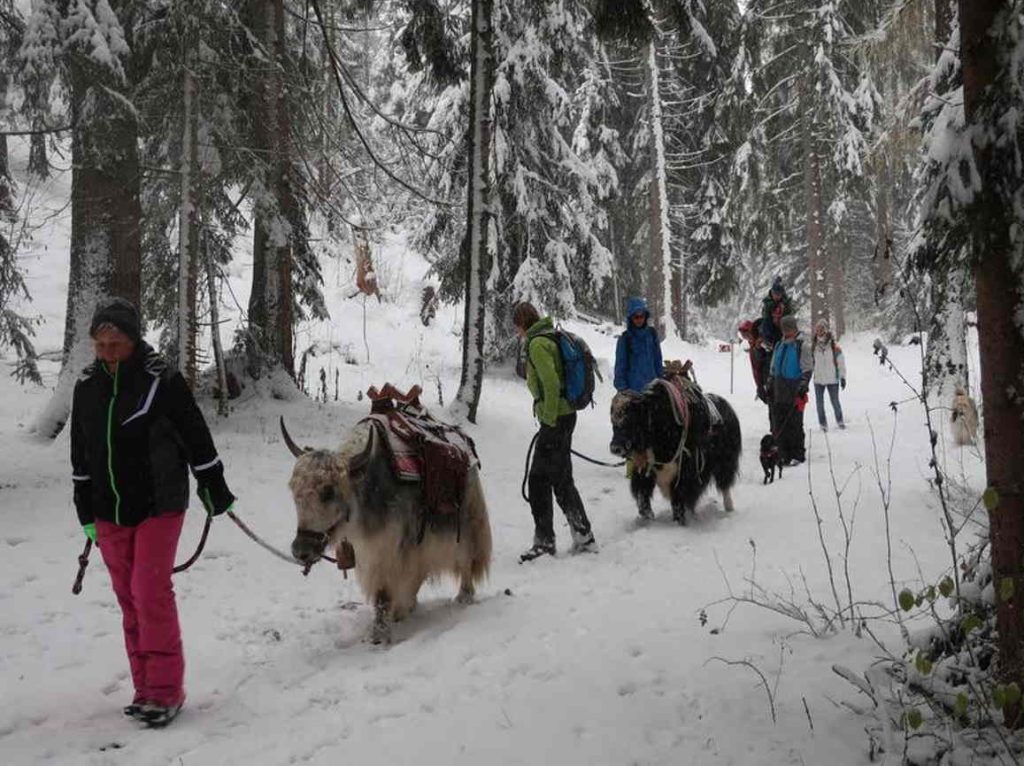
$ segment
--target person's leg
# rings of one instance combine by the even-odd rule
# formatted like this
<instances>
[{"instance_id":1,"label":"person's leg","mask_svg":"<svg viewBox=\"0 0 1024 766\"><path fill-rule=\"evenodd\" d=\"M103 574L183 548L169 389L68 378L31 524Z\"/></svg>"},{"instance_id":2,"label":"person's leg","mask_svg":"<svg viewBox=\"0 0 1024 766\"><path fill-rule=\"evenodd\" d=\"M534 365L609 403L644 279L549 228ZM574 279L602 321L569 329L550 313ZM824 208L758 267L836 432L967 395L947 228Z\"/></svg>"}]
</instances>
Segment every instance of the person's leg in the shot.
<instances>
[{"instance_id":1,"label":"person's leg","mask_svg":"<svg viewBox=\"0 0 1024 766\"><path fill-rule=\"evenodd\" d=\"M776 415L782 425L780 444L780 450L784 461L804 460L803 434L803 413L792 403L788 404L782 403Z\"/></svg>"},{"instance_id":2,"label":"person's leg","mask_svg":"<svg viewBox=\"0 0 1024 766\"><path fill-rule=\"evenodd\" d=\"M184 511L179 511L149 518L137 527L135 557L131 583L133 600L137 610L139 625L139 646L145 662L148 698L151 703L165 707L180 705L184 699L184 662L179 622L171 577L178 543L184 519Z\"/></svg>"},{"instance_id":3,"label":"person's leg","mask_svg":"<svg viewBox=\"0 0 1024 766\"><path fill-rule=\"evenodd\" d=\"M144 659L139 646L139 630L138 619L131 591L131 577L134 555L134 545L135 527L123 527L98 519L96 524L99 549L111 579L112 586L122 612L122 621L124 641L134 687L133 705L148 701Z\"/></svg>"},{"instance_id":4,"label":"person's leg","mask_svg":"<svg viewBox=\"0 0 1024 766\"><path fill-rule=\"evenodd\" d=\"M828 427L824 405L824 393L826 386L822 384L814 383L816 408L819 424L823 429Z\"/></svg>"},{"instance_id":5,"label":"person's leg","mask_svg":"<svg viewBox=\"0 0 1024 766\"><path fill-rule=\"evenodd\" d=\"M575 542L580 542L592 537L591 527L582 499L574 482L571 455L572 437L578 416L574 413L559 418L557 427L558 437L557 446L552 462L554 495L569 524Z\"/></svg>"},{"instance_id":6,"label":"person's leg","mask_svg":"<svg viewBox=\"0 0 1024 766\"><path fill-rule=\"evenodd\" d=\"M791 455L802 462L806 459L805 443L804 412L800 409L794 406L790 421L791 427Z\"/></svg>"},{"instance_id":7,"label":"person's leg","mask_svg":"<svg viewBox=\"0 0 1024 766\"><path fill-rule=\"evenodd\" d=\"M844 418L839 398L839 384L833 384L828 386L828 391L832 406L836 421L840 426L844 424Z\"/></svg>"},{"instance_id":8,"label":"person's leg","mask_svg":"<svg viewBox=\"0 0 1024 766\"><path fill-rule=\"evenodd\" d=\"M784 464L791 457L788 452L788 445L786 428L788 424L787 417L792 405L788 405L784 402L777 402L773 401L771 408L773 427L773 432L780 455L780 459Z\"/></svg>"},{"instance_id":9,"label":"person's leg","mask_svg":"<svg viewBox=\"0 0 1024 766\"><path fill-rule=\"evenodd\" d=\"M551 465L558 442L556 428L542 426L538 432L530 469L528 482L530 505L535 525L534 544L538 544L554 546L552 483Z\"/></svg>"}]
</instances>

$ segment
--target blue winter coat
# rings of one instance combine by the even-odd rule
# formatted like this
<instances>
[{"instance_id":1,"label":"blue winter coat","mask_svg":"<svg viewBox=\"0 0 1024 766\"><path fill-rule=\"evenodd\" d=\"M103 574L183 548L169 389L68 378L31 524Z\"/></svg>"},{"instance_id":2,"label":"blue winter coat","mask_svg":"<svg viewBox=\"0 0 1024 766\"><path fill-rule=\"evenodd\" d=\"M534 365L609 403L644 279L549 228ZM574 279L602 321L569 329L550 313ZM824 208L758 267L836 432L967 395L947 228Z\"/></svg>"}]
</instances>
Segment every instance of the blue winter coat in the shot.
<instances>
[{"instance_id":1,"label":"blue winter coat","mask_svg":"<svg viewBox=\"0 0 1024 766\"><path fill-rule=\"evenodd\" d=\"M632 325L632 315L642 311L649 322L649 312L643 298L633 298L628 303L626 320L627 326L626 331L619 337L616 350L614 386L618 391L628 390L641 391L652 381L663 374L663 360L657 331L646 322L642 327L638 328Z\"/></svg>"}]
</instances>

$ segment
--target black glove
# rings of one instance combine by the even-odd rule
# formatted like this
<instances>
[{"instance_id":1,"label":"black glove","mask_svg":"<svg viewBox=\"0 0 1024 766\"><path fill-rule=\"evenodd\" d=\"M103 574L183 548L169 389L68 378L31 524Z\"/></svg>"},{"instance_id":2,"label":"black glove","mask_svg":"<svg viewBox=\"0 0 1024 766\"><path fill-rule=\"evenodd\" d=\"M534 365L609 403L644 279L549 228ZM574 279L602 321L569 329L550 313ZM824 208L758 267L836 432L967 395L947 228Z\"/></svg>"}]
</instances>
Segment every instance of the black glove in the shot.
<instances>
[{"instance_id":1,"label":"black glove","mask_svg":"<svg viewBox=\"0 0 1024 766\"><path fill-rule=\"evenodd\" d=\"M807 395L808 391L808 385L807 381L801 380L798 386L797 391L797 396L802 398Z\"/></svg>"},{"instance_id":2,"label":"black glove","mask_svg":"<svg viewBox=\"0 0 1024 766\"><path fill-rule=\"evenodd\" d=\"M847 379L844 378L840 379L840 388L845 391L846 385L846 380Z\"/></svg>"},{"instance_id":3,"label":"black glove","mask_svg":"<svg viewBox=\"0 0 1024 766\"><path fill-rule=\"evenodd\" d=\"M222 467L218 466L219 470L199 479L197 489L198 496L209 514L215 516L232 509L236 497L230 491L224 479Z\"/></svg>"}]
</instances>

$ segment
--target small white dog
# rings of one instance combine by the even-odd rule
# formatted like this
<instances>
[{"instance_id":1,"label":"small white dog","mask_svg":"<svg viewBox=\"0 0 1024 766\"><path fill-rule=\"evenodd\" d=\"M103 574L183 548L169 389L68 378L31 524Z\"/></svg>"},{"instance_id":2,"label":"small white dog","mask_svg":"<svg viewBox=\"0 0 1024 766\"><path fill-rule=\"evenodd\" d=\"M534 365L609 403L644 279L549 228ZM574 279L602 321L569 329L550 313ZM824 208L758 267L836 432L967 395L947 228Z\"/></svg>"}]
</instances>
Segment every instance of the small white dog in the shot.
<instances>
[{"instance_id":1,"label":"small white dog","mask_svg":"<svg viewBox=\"0 0 1024 766\"><path fill-rule=\"evenodd\" d=\"M977 438L978 420L978 413L976 403L963 388L958 386L955 391L951 405L951 413L950 424L954 442L961 447L975 444Z\"/></svg>"}]
</instances>

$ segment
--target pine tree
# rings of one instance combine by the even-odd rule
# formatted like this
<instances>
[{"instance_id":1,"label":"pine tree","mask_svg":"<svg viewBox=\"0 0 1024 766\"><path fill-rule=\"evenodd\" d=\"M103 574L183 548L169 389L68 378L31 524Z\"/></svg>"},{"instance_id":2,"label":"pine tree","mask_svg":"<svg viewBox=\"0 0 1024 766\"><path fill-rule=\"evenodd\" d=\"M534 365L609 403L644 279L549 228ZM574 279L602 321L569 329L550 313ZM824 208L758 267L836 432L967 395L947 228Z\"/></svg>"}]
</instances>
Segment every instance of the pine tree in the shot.
<instances>
[{"instance_id":1,"label":"pine tree","mask_svg":"<svg viewBox=\"0 0 1024 766\"><path fill-rule=\"evenodd\" d=\"M473 0L471 24L471 57L469 124L467 153L470 159L467 194L467 225L463 247L464 271L466 275L462 373L456 401L470 422L476 422L482 386L484 363L484 341L488 267L493 256L491 240L492 233L491 211L493 203L489 158L491 153L492 125L491 98L494 85L494 8L492 0Z\"/></svg>"},{"instance_id":2,"label":"pine tree","mask_svg":"<svg viewBox=\"0 0 1024 766\"><path fill-rule=\"evenodd\" d=\"M138 305L140 301L141 224L138 116L131 103L130 90L146 66L144 45L135 39L136 21L144 6L144 2L95 0L68 4L52 0L39 0L28 22L22 49L25 76L36 83L49 81L57 70L70 104L72 131L72 223L69 288L62 371L55 394L36 425L37 432L54 437L66 423L73 382L90 357L89 322L97 301L106 294L123 297Z\"/></svg>"},{"instance_id":3,"label":"pine tree","mask_svg":"<svg viewBox=\"0 0 1024 766\"><path fill-rule=\"evenodd\" d=\"M987 483L985 502L989 512L993 581L995 591L999 653L996 671L1004 682L1024 686L1024 508L1024 497L1020 484L1024 469L1024 387L1024 240L1021 213L1024 208L1024 175L1019 160L1024 144L1024 9L1019 0L962 0L959 4L965 120L971 130L946 136L963 146L971 173L948 212L954 223L947 231L956 245L971 243L977 292ZM1004 721L1012 729L1024 726L1024 710L1019 699L1003 708Z\"/></svg>"},{"instance_id":4,"label":"pine tree","mask_svg":"<svg viewBox=\"0 0 1024 766\"><path fill-rule=\"evenodd\" d=\"M934 407L948 407L957 388L969 390L964 300L969 291L968 272L965 266L966 243L955 248L942 241L942 231L946 228L944 208L950 195L957 195L959 182L947 172L953 158L944 155L944 146L949 146L950 132L963 135L965 124L961 70L958 52L960 32L958 19L947 0L935 0L935 45L937 60L930 82L930 93L922 112L921 122L926 132L923 149L924 161L917 176L921 188L922 236L913 246L916 264L928 272L930 279L930 304L927 316L927 342L922 381Z\"/></svg>"}]
</instances>

